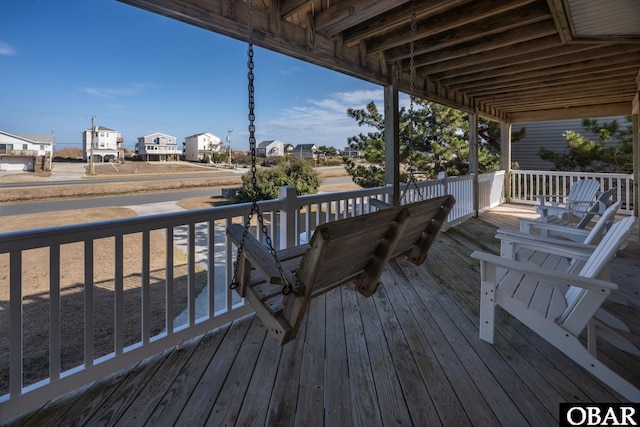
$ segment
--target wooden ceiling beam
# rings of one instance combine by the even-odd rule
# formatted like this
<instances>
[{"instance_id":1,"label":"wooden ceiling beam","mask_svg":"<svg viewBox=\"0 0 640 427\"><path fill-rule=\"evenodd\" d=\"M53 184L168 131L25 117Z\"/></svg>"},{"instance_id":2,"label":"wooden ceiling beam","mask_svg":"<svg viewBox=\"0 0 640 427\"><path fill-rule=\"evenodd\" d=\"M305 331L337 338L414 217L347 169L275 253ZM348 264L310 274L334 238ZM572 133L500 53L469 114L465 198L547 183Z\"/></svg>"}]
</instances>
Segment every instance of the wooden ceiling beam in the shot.
<instances>
[{"instance_id":1,"label":"wooden ceiling beam","mask_svg":"<svg viewBox=\"0 0 640 427\"><path fill-rule=\"evenodd\" d=\"M500 57L496 55L493 60L487 60L477 63L470 57L467 62L462 58L455 62L458 67L452 67L452 64L443 64L443 68L447 69L438 72L439 66L429 67L427 69L421 68L420 71L429 71L428 76L435 80L448 80L457 78L461 78L468 75L480 75L480 73L497 73L502 70L509 69L520 66L525 67L530 64L534 64L555 58L560 58L596 48L595 46L587 45L557 46L556 42L556 46L507 57ZM416 75L424 75L417 71Z\"/></svg>"},{"instance_id":2,"label":"wooden ceiling beam","mask_svg":"<svg viewBox=\"0 0 640 427\"><path fill-rule=\"evenodd\" d=\"M474 2L470 4L455 8L417 22L417 28L415 36L416 44L422 39L448 32L466 32L466 27L470 25L476 25L480 22L488 20L491 24L483 29L491 28L490 25L499 23L508 13L527 4L531 0L512 0L498 3ZM408 20L404 26L394 31L385 33L366 41L370 52L386 51L393 48L403 47L408 50L411 36L410 21ZM532 13L533 6L522 10L518 15ZM402 58L394 57L393 60ZM540 15L545 13L539 11Z\"/></svg>"},{"instance_id":3,"label":"wooden ceiling beam","mask_svg":"<svg viewBox=\"0 0 640 427\"><path fill-rule=\"evenodd\" d=\"M346 46L355 46L364 40L372 38L378 35L396 31L400 28L409 29L410 15L410 7L408 4L407 7L394 9L388 13L364 22L345 30L343 34L343 41ZM471 2L473 0L452 0L444 2L437 0L418 1L415 7L416 20L419 21L430 16L436 15L445 11Z\"/></svg>"},{"instance_id":4,"label":"wooden ceiling beam","mask_svg":"<svg viewBox=\"0 0 640 427\"><path fill-rule=\"evenodd\" d=\"M627 85L614 88L610 87L592 88L582 88L582 90L574 90L558 91L549 93L519 94L515 93L508 96L501 96L478 98L474 98L474 101L488 104L500 108L505 108L520 104L529 105L542 105L558 103L567 104L575 104L581 102L591 102L595 98L602 100L624 100L626 96L632 88Z\"/></svg>"},{"instance_id":5,"label":"wooden ceiling beam","mask_svg":"<svg viewBox=\"0 0 640 427\"><path fill-rule=\"evenodd\" d=\"M475 88L484 87L491 87L498 88L516 82L522 82L527 81L532 82L564 76L577 76L596 72L603 73L610 73L615 70L624 68L635 67L640 64L640 59L634 62L630 62L627 58L618 56L614 58L608 58L606 65L596 61L589 61L551 68L539 69L508 75L501 75L457 84L447 85L447 86L457 90L466 91L470 91Z\"/></svg>"},{"instance_id":6,"label":"wooden ceiling beam","mask_svg":"<svg viewBox=\"0 0 640 427\"><path fill-rule=\"evenodd\" d=\"M487 97L504 95L514 93L526 94L544 90L548 87L552 89L559 87L555 83L561 80L552 80L553 84L547 85L546 80L529 80L521 82L515 82L501 86L495 86L492 90L488 91L484 88L473 91L464 91L464 93L471 98L476 99L482 97ZM567 78L564 85L568 88L578 91L589 82L580 81L576 83ZM592 80L594 84L608 78L601 75L594 74ZM613 79L619 83L619 82L629 78L627 74L621 74L619 79ZM531 86L522 86L526 84Z\"/></svg>"},{"instance_id":7,"label":"wooden ceiling beam","mask_svg":"<svg viewBox=\"0 0 640 427\"><path fill-rule=\"evenodd\" d=\"M598 99L597 104L594 104L594 99L592 98L588 100L577 100L573 99L565 100L559 100L551 102L527 103L517 103L509 106L509 112L514 113L535 110L547 110L565 107L569 105L574 108L577 107L585 107L597 105L622 104L622 103L626 104L626 108L629 112L632 106L632 99L622 99L618 97L603 97ZM497 109L501 108L500 106L489 104L488 105Z\"/></svg>"},{"instance_id":8,"label":"wooden ceiling beam","mask_svg":"<svg viewBox=\"0 0 640 427\"><path fill-rule=\"evenodd\" d=\"M607 75L595 73L587 74L579 76L574 76L544 80L537 80L529 82L521 82L511 85L497 88L473 90L467 91L467 94L475 99L483 97L498 96L505 94L523 92L543 92L556 90L559 87L566 87L579 88L583 86L597 85L618 86L620 81L624 81L628 79L633 70L632 68L627 68L614 75Z\"/></svg>"},{"instance_id":9,"label":"wooden ceiling beam","mask_svg":"<svg viewBox=\"0 0 640 427\"><path fill-rule=\"evenodd\" d=\"M280 4L280 15L284 20L295 14L303 10L307 6L308 0L279 0Z\"/></svg>"},{"instance_id":10,"label":"wooden ceiling beam","mask_svg":"<svg viewBox=\"0 0 640 427\"><path fill-rule=\"evenodd\" d=\"M528 110L509 114L509 120L513 123L517 123L554 120L577 119L596 117L602 117L624 115L630 114L631 106L629 102L617 102L619 103L591 105L575 107L561 108L556 108L537 110Z\"/></svg>"},{"instance_id":11,"label":"wooden ceiling beam","mask_svg":"<svg viewBox=\"0 0 640 427\"><path fill-rule=\"evenodd\" d=\"M542 35L552 34L553 23L544 13L538 10L534 10L517 17L502 17L498 16L473 24L468 25L463 31L452 30L437 34L431 37L417 39L414 44L414 55L421 55L449 48L457 45L476 40L485 40L493 36L499 36L500 34L510 30L517 30L528 24L540 23L546 26L548 32ZM398 61L409 58L411 53L408 45L402 45L385 51L385 55L389 61ZM481 37L479 34L480 28L488 28ZM541 33L536 33L534 37L539 37Z\"/></svg>"},{"instance_id":12,"label":"wooden ceiling beam","mask_svg":"<svg viewBox=\"0 0 640 427\"><path fill-rule=\"evenodd\" d=\"M420 67L416 70L416 74L421 75L429 75L472 67L474 70L481 71L507 65L511 65L513 61L526 62L533 55L548 51L552 51L559 48L563 48L565 53L567 50L563 47L558 47L557 37L553 36L547 37L509 45L495 49L485 50L481 53L455 57L457 58L441 61L432 61L427 66ZM424 61L431 55L426 55Z\"/></svg>"},{"instance_id":13,"label":"wooden ceiling beam","mask_svg":"<svg viewBox=\"0 0 640 427\"><path fill-rule=\"evenodd\" d=\"M569 52L565 55L556 55L546 58L542 57L536 58L533 54L529 62L519 62L513 65L477 72L470 70L461 75L449 76L456 73L442 73L438 75L432 75L428 77L440 81L445 85L453 87L472 82L503 76L516 76L530 72L540 71L544 73L557 71L561 72L566 68L575 68L580 67L585 69L603 64L625 62L629 60L630 55L636 56L640 60L640 48L633 45L614 47L599 47L591 49Z\"/></svg>"},{"instance_id":14,"label":"wooden ceiling beam","mask_svg":"<svg viewBox=\"0 0 640 427\"><path fill-rule=\"evenodd\" d=\"M332 36L364 22L374 18L408 2L410 0L382 0L363 2L360 0L343 0L315 15L315 25L317 32L326 36ZM406 10L411 10L408 6Z\"/></svg>"},{"instance_id":15,"label":"wooden ceiling beam","mask_svg":"<svg viewBox=\"0 0 640 427\"><path fill-rule=\"evenodd\" d=\"M563 0L547 0L548 5L556 26L558 34L563 44L566 44L571 42L573 38L571 30L569 21L564 10Z\"/></svg>"},{"instance_id":16,"label":"wooden ceiling beam","mask_svg":"<svg viewBox=\"0 0 640 427\"><path fill-rule=\"evenodd\" d=\"M557 46L557 36L553 27L550 21L544 21L488 36L478 40L474 40L447 49L428 52L428 54L420 55L415 58L415 63L417 68L424 67L446 61L464 58L485 52L489 52L503 48L507 49L519 43L535 42L539 40L543 40L547 42L555 38ZM402 64L408 68L409 60L403 60Z\"/></svg>"}]
</instances>

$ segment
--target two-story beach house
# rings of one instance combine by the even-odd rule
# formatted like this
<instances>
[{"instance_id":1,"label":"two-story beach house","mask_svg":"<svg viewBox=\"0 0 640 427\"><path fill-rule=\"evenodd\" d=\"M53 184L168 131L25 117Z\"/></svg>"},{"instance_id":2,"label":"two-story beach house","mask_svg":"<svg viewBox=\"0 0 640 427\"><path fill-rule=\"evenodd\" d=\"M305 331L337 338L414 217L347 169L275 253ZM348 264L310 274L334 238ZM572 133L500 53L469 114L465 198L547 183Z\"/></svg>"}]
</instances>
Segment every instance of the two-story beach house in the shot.
<instances>
[{"instance_id":1,"label":"two-story beach house","mask_svg":"<svg viewBox=\"0 0 640 427\"><path fill-rule=\"evenodd\" d=\"M316 154L318 149L315 144L299 144L295 146L291 154L299 158L314 158Z\"/></svg>"},{"instance_id":2,"label":"two-story beach house","mask_svg":"<svg viewBox=\"0 0 640 427\"><path fill-rule=\"evenodd\" d=\"M258 144L256 148L256 155L259 157L279 157L287 155L293 148L291 144L287 144L281 141L277 140L265 140Z\"/></svg>"},{"instance_id":3,"label":"two-story beach house","mask_svg":"<svg viewBox=\"0 0 640 427\"><path fill-rule=\"evenodd\" d=\"M106 162L115 161L121 158L123 152L119 149L123 144L123 138L120 132L101 126L96 126L93 135L91 129L84 130L82 133L83 137L83 160L89 162L93 156L93 162Z\"/></svg>"},{"instance_id":4,"label":"two-story beach house","mask_svg":"<svg viewBox=\"0 0 640 427\"><path fill-rule=\"evenodd\" d=\"M147 161L172 161L179 160L182 151L178 149L177 138L174 136L156 132L145 136L139 137L135 147L135 153L137 158Z\"/></svg>"},{"instance_id":5,"label":"two-story beach house","mask_svg":"<svg viewBox=\"0 0 640 427\"><path fill-rule=\"evenodd\" d=\"M220 138L213 134L207 132L192 135L185 138L184 145L184 150L185 160L190 161L201 161L206 153L210 155L216 153L220 153L223 149L223 145Z\"/></svg>"},{"instance_id":6,"label":"two-story beach house","mask_svg":"<svg viewBox=\"0 0 640 427\"><path fill-rule=\"evenodd\" d=\"M54 135L17 135L2 131L0 131L0 171L20 171L51 170L51 165L54 142Z\"/></svg>"}]
</instances>

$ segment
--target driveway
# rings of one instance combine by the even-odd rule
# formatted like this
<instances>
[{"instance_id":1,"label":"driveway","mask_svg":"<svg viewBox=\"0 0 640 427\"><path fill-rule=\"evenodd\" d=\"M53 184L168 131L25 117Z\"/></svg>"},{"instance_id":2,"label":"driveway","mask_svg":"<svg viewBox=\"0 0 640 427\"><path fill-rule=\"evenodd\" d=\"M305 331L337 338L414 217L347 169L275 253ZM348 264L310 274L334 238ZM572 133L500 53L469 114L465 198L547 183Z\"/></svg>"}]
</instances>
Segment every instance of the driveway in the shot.
<instances>
[{"instance_id":1,"label":"driveway","mask_svg":"<svg viewBox=\"0 0 640 427\"><path fill-rule=\"evenodd\" d=\"M60 181L73 180L78 180L82 179L86 176L86 172L85 168L87 164L83 162L54 162L52 166L52 172L51 176L52 180Z\"/></svg>"}]
</instances>

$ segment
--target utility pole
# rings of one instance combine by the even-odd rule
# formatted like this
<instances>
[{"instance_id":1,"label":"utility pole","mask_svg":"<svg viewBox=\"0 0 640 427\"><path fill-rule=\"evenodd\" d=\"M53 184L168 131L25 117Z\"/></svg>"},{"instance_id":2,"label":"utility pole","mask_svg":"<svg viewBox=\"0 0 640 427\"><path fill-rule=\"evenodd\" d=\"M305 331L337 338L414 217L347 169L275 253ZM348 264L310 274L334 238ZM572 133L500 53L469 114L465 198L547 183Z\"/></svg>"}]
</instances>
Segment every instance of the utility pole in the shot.
<instances>
[{"instance_id":1,"label":"utility pole","mask_svg":"<svg viewBox=\"0 0 640 427\"><path fill-rule=\"evenodd\" d=\"M233 129L228 129L227 141L228 145L229 163L229 167L232 168L232 160L231 141L231 134L233 131Z\"/></svg>"},{"instance_id":2,"label":"utility pole","mask_svg":"<svg viewBox=\"0 0 640 427\"><path fill-rule=\"evenodd\" d=\"M94 145L95 123L95 116L92 116L91 136L90 143L91 143L90 148L90 175L95 175L94 153L93 151L94 149Z\"/></svg>"},{"instance_id":3,"label":"utility pole","mask_svg":"<svg viewBox=\"0 0 640 427\"><path fill-rule=\"evenodd\" d=\"M50 154L49 159L49 171L52 171L52 161L55 151L55 132L52 128L52 142Z\"/></svg>"}]
</instances>

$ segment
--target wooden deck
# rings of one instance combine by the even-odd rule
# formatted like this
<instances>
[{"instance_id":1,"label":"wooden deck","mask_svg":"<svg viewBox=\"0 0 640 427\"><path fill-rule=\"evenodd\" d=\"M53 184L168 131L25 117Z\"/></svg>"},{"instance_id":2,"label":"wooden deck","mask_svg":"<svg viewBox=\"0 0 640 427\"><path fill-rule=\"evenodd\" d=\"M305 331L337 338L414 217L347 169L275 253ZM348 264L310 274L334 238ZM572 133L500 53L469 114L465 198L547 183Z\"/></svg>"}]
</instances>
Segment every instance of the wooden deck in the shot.
<instances>
[{"instance_id":1,"label":"wooden deck","mask_svg":"<svg viewBox=\"0 0 640 427\"><path fill-rule=\"evenodd\" d=\"M476 249L498 253L495 226L515 225L515 218L532 212L525 207L506 205L441 233L423 266L418 267L398 258L382 276L383 285L372 298L363 298L348 284L313 300L298 339L280 349L253 314L187 343L183 348L160 354L92 386L48 404L33 413L16 420L16 425L153 425L223 426L290 425L370 426L385 425L483 425L557 425L559 402L615 402L621 398L506 313L498 311L495 346L478 339L479 295L479 265L468 256ZM637 226L628 248L613 261L612 279L621 285L631 305L610 304L632 329L629 339L640 346L640 290L635 285L640 268ZM603 344L600 351L608 364L640 387L640 360Z\"/></svg>"}]
</instances>

